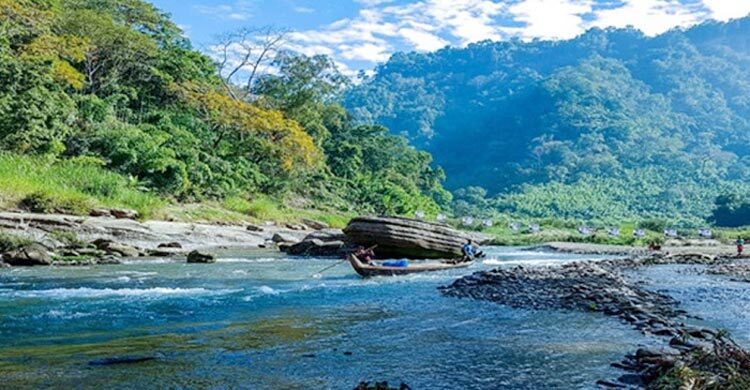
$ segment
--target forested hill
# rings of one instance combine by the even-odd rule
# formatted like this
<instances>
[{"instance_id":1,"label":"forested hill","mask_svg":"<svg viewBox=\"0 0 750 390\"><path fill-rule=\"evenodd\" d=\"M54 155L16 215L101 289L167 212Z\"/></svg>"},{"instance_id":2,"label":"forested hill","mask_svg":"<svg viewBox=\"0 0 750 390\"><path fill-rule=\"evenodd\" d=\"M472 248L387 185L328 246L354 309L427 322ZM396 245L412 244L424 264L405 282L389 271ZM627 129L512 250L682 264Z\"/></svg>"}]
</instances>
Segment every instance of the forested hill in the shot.
<instances>
[{"instance_id":1,"label":"forested hill","mask_svg":"<svg viewBox=\"0 0 750 390\"><path fill-rule=\"evenodd\" d=\"M378 121L429 150L447 173L449 188L480 186L502 196L495 202L500 210L535 216L555 216L591 219L613 219L640 216L680 217L697 222L709 216L716 194L738 191L750 177L750 17L725 23L711 22L686 30L674 30L651 39L634 29L594 29L568 41L484 42L461 48L446 48L430 54L397 53L372 76L348 94L346 104L362 121Z\"/></svg>"},{"instance_id":2,"label":"forested hill","mask_svg":"<svg viewBox=\"0 0 750 390\"><path fill-rule=\"evenodd\" d=\"M256 74L241 66L229 73L222 66L233 61L217 61L193 49L178 26L164 13L144 0L0 0L0 209L21 207L35 211L87 213L91 208L105 206L135 207L144 216L155 215L168 202L213 202L264 219L262 199L280 203L293 201L299 207L337 211L406 214L419 209L434 215L450 201L450 195L442 188L443 172L431 165L431 155L414 149L403 137L393 136L382 126L356 124L338 102L347 81L326 56L299 57L276 42L283 42L281 33L270 30L244 30L228 34L223 47L244 47L250 64L264 62L278 71L271 74ZM257 52L274 54L273 58L255 58Z\"/></svg>"}]
</instances>

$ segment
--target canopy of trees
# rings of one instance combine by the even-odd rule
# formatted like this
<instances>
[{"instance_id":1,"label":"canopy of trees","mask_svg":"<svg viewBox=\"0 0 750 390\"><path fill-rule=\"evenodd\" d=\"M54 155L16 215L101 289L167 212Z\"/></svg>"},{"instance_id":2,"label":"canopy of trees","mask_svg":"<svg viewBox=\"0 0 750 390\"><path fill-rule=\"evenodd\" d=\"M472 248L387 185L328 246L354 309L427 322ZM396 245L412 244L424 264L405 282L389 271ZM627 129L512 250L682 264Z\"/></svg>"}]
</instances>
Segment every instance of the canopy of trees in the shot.
<instances>
[{"instance_id":1,"label":"canopy of trees","mask_svg":"<svg viewBox=\"0 0 750 390\"><path fill-rule=\"evenodd\" d=\"M296 56L283 51L282 36L268 29L265 41L252 40L250 33L229 34L227 40L243 38L243 45L265 44L263 55L256 59L245 57L247 66L227 71L227 60L215 62L192 48L182 32L167 16L147 2L139 0L0 0L0 150L57 160L79 157L136 179L143 188L180 200L199 200L261 193L282 196L295 193L320 203L377 212L407 213L415 209L436 210L450 201L450 195L442 188L443 172L433 167L430 155L413 149L406 140L377 125L357 125L337 102L348 82L328 58ZM278 73L262 75L260 65L276 66ZM225 47L237 47L226 40Z\"/></svg>"},{"instance_id":2,"label":"canopy of trees","mask_svg":"<svg viewBox=\"0 0 750 390\"><path fill-rule=\"evenodd\" d=\"M613 220L643 217L678 218L685 222L698 223L710 217L716 196L726 192L747 191L750 170L750 25L750 17L725 23L711 22L686 30L674 30L652 39L633 29L593 29L569 41L483 42L463 48L446 48L431 54L397 54L377 69L375 75L347 93L346 104L361 122L379 122L430 151L448 174L447 187L454 189L472 186L486 187L496 209L526 216Z\"/></svg>"}]
</instances>

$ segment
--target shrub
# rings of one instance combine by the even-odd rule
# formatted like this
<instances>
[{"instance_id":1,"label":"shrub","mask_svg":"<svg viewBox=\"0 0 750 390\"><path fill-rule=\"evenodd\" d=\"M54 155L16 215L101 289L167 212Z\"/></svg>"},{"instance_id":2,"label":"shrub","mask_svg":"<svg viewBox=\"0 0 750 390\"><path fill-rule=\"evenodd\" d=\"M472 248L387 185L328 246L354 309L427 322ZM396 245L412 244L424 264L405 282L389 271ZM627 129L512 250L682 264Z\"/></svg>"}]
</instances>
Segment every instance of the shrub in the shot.
<instances>
[{"instance_id":1,"label":"shrub","mask_svg":"<svg viewBox=\"0 0 750 390\"><path fill-rule=\"evenodd\" d=\"M92 209L92 202L84 196L76 194L60 195L62 194L55 195L42 191L38 191L25 196L18 205L22 208L32 212L43 213L49 213L56 212L81 215L86 214Z\"/></svg>"},{"instance_id":2,"label":"shrub","mask_svg":"<svg viewBox=\"0 0 750 390\"><path fill-rule=\"evenodd\" d=\"M50 232L50 236L67 246L71 246L78 247L85 245L85 241L81 240L75 232L58 229L56 229Z\"/></svg>"},{"instance_id":3,"label":"shrub","mask_svg":"<svg viewBox=\"0 0 750 390\"><path fill-rule=\"evenodd\" d=\"M29 239L8 233L0 232L0 253L9 251L17 249L25 245L31 244L33 241L29 240Z\"/></svg>"}]
</instances>

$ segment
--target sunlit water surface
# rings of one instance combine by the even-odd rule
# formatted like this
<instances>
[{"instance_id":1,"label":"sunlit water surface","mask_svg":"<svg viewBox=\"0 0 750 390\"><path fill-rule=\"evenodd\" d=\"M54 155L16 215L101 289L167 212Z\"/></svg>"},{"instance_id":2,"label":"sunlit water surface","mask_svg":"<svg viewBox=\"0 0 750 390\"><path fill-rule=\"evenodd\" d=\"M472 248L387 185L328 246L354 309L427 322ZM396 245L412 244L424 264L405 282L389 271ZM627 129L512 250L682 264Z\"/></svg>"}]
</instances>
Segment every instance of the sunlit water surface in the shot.
<instances>
[{"instance_id":1,"label":"sunlit water surface","mask_svg":"<svg viewBox=\"0 0 750 390\"><path fill-rule=\"evenodd\" d=\"M393 384L406 383L415 389L490 389L593 388L596 380L614 378L622 373L608 365L640 345L661 344L663 340L646 338L617 320L597 314L513 309L487 302L442 297L436 289L462 275L498 266L551 264L594 257L523 251L516 248L489 248L489 259L468 269L429 274L361 280L345 262L316 278L312 276L337 260L325 259L289 259L273 253L227 253L217 264L201 265L170 261L134 261L123 265L82 268L0 269L0 388L159 388L350 389L363 380L386 380ZM714 296L715 279L692 275L703 284L683 284L676 269L657 269L637 275L650 283L667 279L667 290L686 298L686 307L707 318L734 301L747 301L748 289L744 284L730 283ZM747 336L747 306L738 306L735 312L715 316L718 324ZM102 358L121 357L156 357L147 362L111 365L91 365Z\"/></svg>"}]
</instances>

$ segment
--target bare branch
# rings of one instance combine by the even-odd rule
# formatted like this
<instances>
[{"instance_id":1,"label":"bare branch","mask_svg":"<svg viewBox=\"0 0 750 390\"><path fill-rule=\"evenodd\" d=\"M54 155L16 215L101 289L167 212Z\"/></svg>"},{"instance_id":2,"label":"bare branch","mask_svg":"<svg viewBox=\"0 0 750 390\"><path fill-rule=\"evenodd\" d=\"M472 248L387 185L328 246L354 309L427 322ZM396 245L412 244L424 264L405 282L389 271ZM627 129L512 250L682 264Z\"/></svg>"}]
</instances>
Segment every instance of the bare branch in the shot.
<instances>
[{"instance_id":1,"label":"bare branch","mask_svg":"<svg viewBox=\"0 0 750 390\"><path fill-rule=\"evenodd\" d=\"M288 31L272 27L264 27L262 28L245 28L224 36L214 48L218 69L224 86L232 98L246 100L250 95L254 84L262 71L263 66L271 62L274 56L284 44Z\"/></svg>"}]
</instances>

